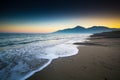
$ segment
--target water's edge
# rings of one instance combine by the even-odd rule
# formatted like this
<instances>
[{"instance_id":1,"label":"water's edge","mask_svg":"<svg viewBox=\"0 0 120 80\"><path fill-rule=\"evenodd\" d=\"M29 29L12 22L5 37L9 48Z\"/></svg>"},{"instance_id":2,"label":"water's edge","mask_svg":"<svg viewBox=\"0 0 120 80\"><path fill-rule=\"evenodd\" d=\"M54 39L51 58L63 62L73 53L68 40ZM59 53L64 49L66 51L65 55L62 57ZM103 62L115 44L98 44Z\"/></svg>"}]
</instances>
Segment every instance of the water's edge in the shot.
<instances>
[{"instance_id":1,"label":"water's edge","mask_svg":"<svg viewBox=\"0 0 120 80\"><path fill-rule=\"evenodd\" d=\"M31 72L24 77L19 80L25 80L32 76L33 75L37 72L40 72L41 71L51 64L53 60L58 59L60 58L54 58L56 59L51 59L43 66L38 69L35 70ZM77 45L76 48L77 50L74 54L67 56L60 57L63 58L73 56L78 54L79 50Z\"/></svg>"},{"instance_id":2,"label":"water's edge","mask_svg":"<svg viewBox=\"0 0 120 80\"><path fill-rule=\"evenodd\" d=\"M44 69L51 64L53 60L61 58L64 58L76 55L78 54L79 50L78 48L80 45L79 46L77 45L72 44L74 47L75 45L76 50L77 51L73 54L65 56L59 57L54 59L50 59L48 62L48 63L45 64L45 65L34 71L33 71L26 76L19 80L25 80L32 76L33 75L37 72L39 72Z\"/></svg>"},{"instance_id":3,"label":"water's edge","mask_svg":"<svg viewBox=\"0 0 120 80\"><path fill-rule=\"evenodd\" d=\"M52 61L52 59L50 60L43 66L38 69L37 69L34 71L33 71L25 76L26 77L21 78L20 80L25 80L29 78L31 76L35 74L35 73L40 71L47 67Z\"/></svg>"},{"instance_id":4,"label":"water's edge","mask_svg":"<svg viewBox=\"0 0 120 80\"><path fill-rule=\"evenodd\" d=\"M74 34L68 35L68 34L50 35L34 35L18 34L20 35L14 34L15 35L11 34L10 35L6 35L0 36L1 37L0 40L1 41L0 44L1 45L0 50L0 64L2 64L0 67L0 79L3 80L23 80L27 79L31 76L47 67L47 66L51 64L52 61L61 57L67 57L72 56L78 54L79 48L78 50L78 45L76 45L72 44L78 42L82 42L86 41L88 37L90 37L91 34ZM27 44L23 44L26 42L27 42ZM6 45L7 46L2 46L2 45ZM12 44L14 45L9 45Z\"/></svg>"}]
</instances>

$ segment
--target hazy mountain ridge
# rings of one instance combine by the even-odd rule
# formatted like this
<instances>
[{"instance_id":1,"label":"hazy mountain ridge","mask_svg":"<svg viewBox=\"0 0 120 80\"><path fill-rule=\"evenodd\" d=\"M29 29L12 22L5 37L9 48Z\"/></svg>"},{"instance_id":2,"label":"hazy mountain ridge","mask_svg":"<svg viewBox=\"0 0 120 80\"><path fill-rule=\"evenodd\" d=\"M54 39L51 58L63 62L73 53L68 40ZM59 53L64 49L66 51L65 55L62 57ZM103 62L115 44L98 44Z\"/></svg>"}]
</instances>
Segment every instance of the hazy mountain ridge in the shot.
<instances>
[{"instance_id":1,"label":"hazy mountain ridge","mask_svg":"<svg viewBox=\"0 0 120 80\"><path fill-rule=\"evenodd\" d=\"M89 28L85 28L81 26L77 26L73 28L62 29L64 30L59 30L53 33L96 33L105 32L117 30L120 30L120 29L114 28L110 28L103 26L93 26Z\"/></svg>"}]
</instances>

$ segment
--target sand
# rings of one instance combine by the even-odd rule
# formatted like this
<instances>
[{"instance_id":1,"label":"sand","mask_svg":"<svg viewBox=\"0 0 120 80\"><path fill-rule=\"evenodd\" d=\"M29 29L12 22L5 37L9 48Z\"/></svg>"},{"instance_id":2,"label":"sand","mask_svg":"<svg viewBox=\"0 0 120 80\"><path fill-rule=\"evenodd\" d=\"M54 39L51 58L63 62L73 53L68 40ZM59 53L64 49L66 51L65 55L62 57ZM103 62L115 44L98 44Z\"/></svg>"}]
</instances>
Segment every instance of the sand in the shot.
<instances>
[{"instance_id":1,"label":"sand","mask_svg":"<svg viewBox=\"0 0 120 80\"><path fill-rule=\"evenodd\" d=\"M92 39L88 42L87 43L90 43L91 44L87 44L87 46L85 41L84 46L82 43L82 45L78 42L80 46L78 47L79 51L77 55L72 56L64 58L59 58L55 60L47 67L41 71L34 74L34 75L27 79L28 80L120 80L120 38L117 39L113 38L102 38L100 39ZM101 44L99 45L94 45L95 44ZM93 46L91 43L94 43Z\"/></svg>"}]
</instances>

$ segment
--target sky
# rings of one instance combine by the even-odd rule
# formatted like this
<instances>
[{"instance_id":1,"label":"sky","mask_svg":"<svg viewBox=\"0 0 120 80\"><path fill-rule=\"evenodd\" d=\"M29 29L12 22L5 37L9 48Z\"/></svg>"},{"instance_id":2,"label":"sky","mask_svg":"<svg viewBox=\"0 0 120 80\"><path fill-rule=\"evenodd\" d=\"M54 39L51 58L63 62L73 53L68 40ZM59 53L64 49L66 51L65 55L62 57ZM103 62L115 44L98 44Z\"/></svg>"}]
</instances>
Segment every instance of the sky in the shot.
<instances>
[{"instance_id":1,"label":"sky","mask_svg":"<svg viewBox=\"0 0 120 80\"><path fill-rule=\"evenodd\" d=\"M118 2L114 0L5 0L0 2L0 11L1 9L0 16L0 32L22 32L22 33L26 32L41 33L45 33L54 32L54 31L63 29L68 28L72 28L79 25L80 26L82 26L86 28L94 26L106 26L112 28L120 28L120 7L119 2Z\"/></svg>"}]
</instances>

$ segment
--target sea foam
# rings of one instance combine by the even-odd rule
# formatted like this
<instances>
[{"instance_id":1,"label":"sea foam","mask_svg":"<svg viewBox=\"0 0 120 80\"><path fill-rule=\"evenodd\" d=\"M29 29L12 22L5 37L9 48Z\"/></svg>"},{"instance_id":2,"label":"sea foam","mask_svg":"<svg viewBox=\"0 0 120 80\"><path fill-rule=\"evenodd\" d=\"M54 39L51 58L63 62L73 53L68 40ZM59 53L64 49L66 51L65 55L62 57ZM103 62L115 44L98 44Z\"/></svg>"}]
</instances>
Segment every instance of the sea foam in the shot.
<instances>
[{"instance_id":1,"label":"sea foam","mask_svg":"<svg viewBox=\"0 0 120 80\"><path fill-rule=\"evenodd\" d=\"M31 76L32 75L36 72L37 72L43 69L49 65L52 61L54 59L56 59L60 57L66 57L70 56L75 55L78 53L78 50L76 45L73 45L74 42L82 42L86 40L86 38L88 38L90 34L58 34L40 35L36 34L38 35L34 37L33 35L29 37L29 35L26 37L25 34L23 34L25 37L18 37L17 40L20 43L24 42L25 39L28 44L21 44L9 45L4 47L0 47L0 80L24 80ZM16 39L12 38L14 39L9 38L12 39L8 41L11 41L13 43ZM7 42L7 39L6 40Z\"/></svg>"}]
</instances>

